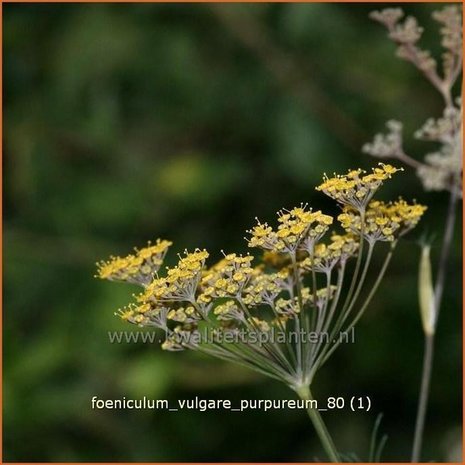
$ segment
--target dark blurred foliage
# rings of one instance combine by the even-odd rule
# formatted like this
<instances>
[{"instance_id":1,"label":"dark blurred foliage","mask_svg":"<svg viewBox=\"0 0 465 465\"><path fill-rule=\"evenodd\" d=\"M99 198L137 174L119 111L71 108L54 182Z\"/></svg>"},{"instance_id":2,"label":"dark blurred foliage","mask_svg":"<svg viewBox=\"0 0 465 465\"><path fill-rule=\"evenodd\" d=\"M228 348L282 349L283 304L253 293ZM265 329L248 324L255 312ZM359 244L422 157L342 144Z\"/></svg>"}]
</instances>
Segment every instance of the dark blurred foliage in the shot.
<instances>
[{"instance_id":1,"label":"dark blurred foliage","mask_svg":"<svg viewBox=\"0 0 465 465\"><path fill-rule=\"evenodd\" d=\"M161 4L5 4L4 9L4 320L4 459L8 461L306 461L323 455L310 422L303 412L289 410L264 413L112 411L91 411L89 399L130 397L177 398L292 398L287 388L242 369L189 353L173 354L145 344L109 344L106 331L130 329L113 316L113 311L127 302L134 289L93 279L95 261L112 253L122 254L156 236L175 241L168 263L184 248L207 247L216 258L220 251L247 251L243 232L254 223L255 216L272 221L277 209L306 202L334 213L336 207L314 188L324 173L374 165L377 161L361 154L360 147L391 118L403 120L409 135L429 117L441 114L441 100L412 66L394 57L394 47L382 27L368 19L368 12L382 5L302 4L175 5ZM382 287L356 333L357 344L341 348L317 378L314 389L316 397L368 395L374 400L371 413L331 412L324 416L339 448L366 457L371 430L378 412L385 412L381 430L389 435L384 460L407 461L411 447L422 355L422 335L417 304L418 239L423 233L436 234L436 256L448 195L424 192L414 173L408 170L383 188L383 198L405 197L427 203L430 208L422 225L401 244ZM461 232L458 227L437 341L437 351L425 443L425 459L437 461L454 459L461 435ZM430 19L434 4L405 5L426 27L425 44L438 52L437 25ZM408 150L419 157L431 146L407 139Z\"/></svg>"}]
</instances>

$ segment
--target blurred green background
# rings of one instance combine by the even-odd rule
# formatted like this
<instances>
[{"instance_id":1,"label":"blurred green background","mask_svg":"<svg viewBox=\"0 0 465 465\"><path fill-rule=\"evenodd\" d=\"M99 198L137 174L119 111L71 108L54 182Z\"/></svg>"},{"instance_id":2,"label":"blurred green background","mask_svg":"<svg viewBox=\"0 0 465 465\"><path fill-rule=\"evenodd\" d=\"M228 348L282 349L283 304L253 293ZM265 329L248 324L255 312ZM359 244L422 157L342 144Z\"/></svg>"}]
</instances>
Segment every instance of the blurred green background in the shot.
<instances>
[{"instance_id":1,"label":"blurred green background","mask_svg":"<svg viewBox=\"0 0 465 465\"><path fill-rule=\"evenodd\" d=\"M233 413L208 412L95 411L90 408L90 398L148 397L175 400L179 398L291 398L294 394L285 387L237 367L191 353L168 354L155 345L109 343L106 331L131 329L112 314L129 300L133 288L93 279L96 261L113 253L123 254L157 236L175 241L167 263L185 248L206 247L217 258L220 250L246 251L244 232L258 217L272 222L277 209L306 202L335 213L334 204L313 189L324 173L374 165L377 161L361 154L360 147L392 117L405 121L408 150L417 157L434 148L409 137L428 117L441 115L441 100L414 68L394 57L394 48L381 26L368 19L368 12L382 5L358 4L185 4L4 4L4 378L3 382L4 461L306 461L325 457L305 412L289 411ZM383 460L407 461L412 440L423 345L417 302L418 238L424 233L441 235L448 194L424 193L414 173L408 170L383 188L383 198L416 198L430 207L423 223L401 244L382 287L357 331L357 344L343 347L318 375L313 391L317 397L369 395L373 402L371 413L329 412L324 416L340 450L356 452L365 461L372 427L378 412L385 412L381 431L390 435ZM460 460L461 412L461 232L458 226L438 335L424 458L433 461ZM430 19L435 4L409 4L404 7L427 27L423 43L438 53L437 25Z\"/></svg>"}]
</instances>

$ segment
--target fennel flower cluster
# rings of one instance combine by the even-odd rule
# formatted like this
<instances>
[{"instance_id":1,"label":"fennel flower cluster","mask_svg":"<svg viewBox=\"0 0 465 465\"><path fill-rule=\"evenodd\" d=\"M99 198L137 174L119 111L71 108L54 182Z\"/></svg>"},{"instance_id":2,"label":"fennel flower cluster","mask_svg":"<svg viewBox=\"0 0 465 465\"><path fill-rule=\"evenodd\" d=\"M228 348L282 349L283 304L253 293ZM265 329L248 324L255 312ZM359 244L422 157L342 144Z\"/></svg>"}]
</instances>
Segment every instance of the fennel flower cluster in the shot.
<instances>
[{"instance_id":1,"label":"fennel flower cluster","mask_svg":"<svg viewBox=\"0 0 465 465\"><path fill-rule=\"evenodd\" d=\"M373 198L382 184L401 170L386 164L380 164L369 173L360 169L326 178L317 189L336 201L343 211L335 218L304 205L288 210L279 210L276 226L258 221L248 232L247 245L262 252L259 264L250 254L223 253L223 259L212 265L206 264L210 254L205 250L185 251L175 266L162 270L162 263L171 242L160 240L126 257L113 257L98 264L98 278L141 285L142 290L131 304L117 313L124 321L144 327L152 327L162 329L166 336L161 348L174 351L190 349L240 364L284 382L296 391L310 385L316 372L341 342L337 334L349 331L361 317L382 279L398 239L413 228L426 210L424 206L400 200L386 203ZM390 243L381 269L372 270L371 259L375 245L380 242ZM369 276L375 276L373 285L365 289L364 283ZM318 337L308 338L309 333Z\"/></svg>"}]
</instances>

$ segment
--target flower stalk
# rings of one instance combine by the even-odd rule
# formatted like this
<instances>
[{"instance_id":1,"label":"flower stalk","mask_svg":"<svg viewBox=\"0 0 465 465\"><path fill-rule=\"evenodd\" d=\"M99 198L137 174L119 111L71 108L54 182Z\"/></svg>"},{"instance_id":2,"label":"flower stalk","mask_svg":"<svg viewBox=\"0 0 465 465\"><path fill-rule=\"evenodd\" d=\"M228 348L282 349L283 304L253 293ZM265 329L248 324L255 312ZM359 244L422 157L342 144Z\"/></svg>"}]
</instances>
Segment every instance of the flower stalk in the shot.
<instances>
[{"instance_id":1,"label":"flower stalk","mask_svg":"<svg viewBox=\"0 0 465 465\"><path fill-rule=\"evenodd\" d=\"M317 407L313 407L311 402L309 402L309 407L307 410L308 415L316 431L321 443L331 462L337 463L341 461L339 454L333 441L319 412ZM295 390L302 400L309 401L314 400L311 392L308 386L304 386Z\"/></svg>"},{"instance_id":2,"label":"flower stalk","mask_svg":"<svg viewBox=\"0 0 465 465\"><path fill-rule=\"evenodd\" d=\"M445 228L439 261L438 270L434 291L425 290L432 288L432 283L420 283L420 303L424 335L424 349L422 369L420 389L411 458L411 463L420 462L425 424L433 366L436 328L439 314L441 307L445 278L452 244L453 234L455 228L458 194L454 188L450 194ZM423 277L423 280L432 281L431 266L429 259L429 246L425 246L423 250L422 264L420 266L427 269L420 270L420 280L425 274L430 276Z\"/></svg>"}]
</instances>

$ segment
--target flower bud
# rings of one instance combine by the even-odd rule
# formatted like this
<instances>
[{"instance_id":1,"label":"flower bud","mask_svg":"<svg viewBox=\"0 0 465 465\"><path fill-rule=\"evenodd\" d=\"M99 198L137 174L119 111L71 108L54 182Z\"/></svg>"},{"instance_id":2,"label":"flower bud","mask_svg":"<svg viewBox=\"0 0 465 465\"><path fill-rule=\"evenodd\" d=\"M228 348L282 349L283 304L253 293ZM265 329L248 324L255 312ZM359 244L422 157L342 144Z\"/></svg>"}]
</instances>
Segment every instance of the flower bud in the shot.
<instances>
[{"instance_id":1,"label":"flower bud","mask_svg":"<svg viewBox=\"0 0 465 465\"><path fill-rule=\"evenodd\" d=\"M425 334L429 336L433 335L435 331L436 321L436 316L434 292L432 277L430 254L431 245L423 245L419 269L419 280L418 284L419 288L419 300L422 323Z\"/></svg>"}]
</instances>

